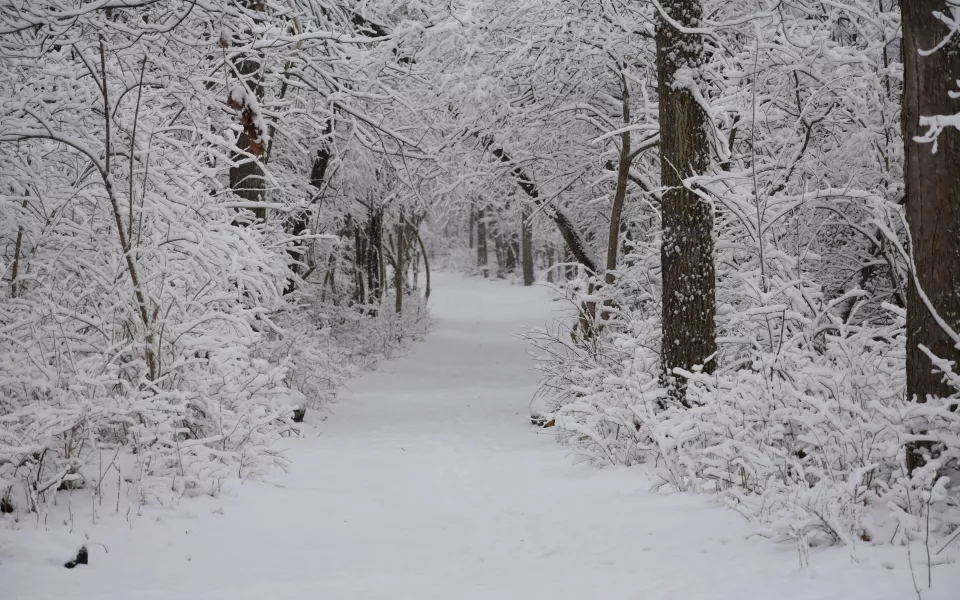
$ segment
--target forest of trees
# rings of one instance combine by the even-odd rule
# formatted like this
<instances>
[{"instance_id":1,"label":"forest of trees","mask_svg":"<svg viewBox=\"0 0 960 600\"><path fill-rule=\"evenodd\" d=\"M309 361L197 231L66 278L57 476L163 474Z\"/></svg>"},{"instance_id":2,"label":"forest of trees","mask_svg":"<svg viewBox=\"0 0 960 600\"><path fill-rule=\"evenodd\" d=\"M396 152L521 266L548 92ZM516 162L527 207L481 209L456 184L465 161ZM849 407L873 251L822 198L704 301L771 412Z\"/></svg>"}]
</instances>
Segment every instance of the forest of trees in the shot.
<instances>
[{"instance_id":1,"label":"forest of trees","mask_svg":"<svg viewBox=\"0 0 960 600\"><path fill-rule=\"evenodd\" d=\"M84 468L129 452L135 463L127 474L146 503L159 487L187 494L215 493L222 478L255 476L285 461L274 445L350 377L426 331L431 268L466 269L480 276L549 283L574 317L526 336L539 361L546 412L538 417L589 462L654 465L665 486L712 493L775 536L807 543L865 541L898 544L923 534L952 535L960 526L960 167L960 3L951 0L540 0L469 2L386 0L4 0L0 8L0 491L5 505L41 513L59 492L95 484Z\"/></svg>"}]
</instances>

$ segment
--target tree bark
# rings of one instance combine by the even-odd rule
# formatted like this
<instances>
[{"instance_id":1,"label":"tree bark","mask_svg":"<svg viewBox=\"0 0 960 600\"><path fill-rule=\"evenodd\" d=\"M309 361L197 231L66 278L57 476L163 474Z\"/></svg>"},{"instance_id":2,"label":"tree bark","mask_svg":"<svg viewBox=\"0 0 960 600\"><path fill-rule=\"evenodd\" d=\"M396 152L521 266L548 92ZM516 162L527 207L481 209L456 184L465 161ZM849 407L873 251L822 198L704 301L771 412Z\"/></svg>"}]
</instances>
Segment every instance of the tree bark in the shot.
<instances>
[{"instance_id":1,"label":"tree bark","mask_svg":"<svg viewBox=\"0 0 960 600\"><path fill-rule=\"evenodd\" d=\"M264 154L265 149L259 136L263 133L258 131L252 117L251 109L235 99L231 93L227 100L240 114L240 120L243 126L236 145L241 152L234 152L231 158L237 164L229 170L229 183L234 193L245 201L254 202L262 202L265 198L265 179L262 165L258 159ZM262 62L264 57L262 52L255 52L234 60L236 71L242 79L240 83L260 101L264 96L264 89L259 77ZM266 208L257 208L252 210L255 220L265 223L267 214ZM244 0L244 4L250 9L262 10L250 0ZM247 35L254 35L248 31Z\"/></svg>"},{"instance_id":2,"label":"tree bark","mask_svg":"<svg viewBox=\"0 0 960 600\"><path fill-rule=\"evenodd\" d=\"M365 269L367 262L367 241L363 233L360 223L356 223L352 226L354 237L354 277L355 283L353 299L356 304L365 305L368 301L365 282Z\"/></svg>"},{"instance_id":3,"label":"tree bark","mask_svg":"<svg viewBox=\"0 0 960 600\"><path fill-rule=\"evenodd\" d=\"M554 265L554 250L553 243L549 242L546 249L547 273L547 283L554 283L555 279L554 272L555 272Z\"/></svg>"},{"instance_id":4,"label":"tree bark","mask_svg":"<svg viewBox=\"0 0 960 600\"><path fill-rule=\"evenodd\" d=\"M483 208L478 208L476 213L477 233L477 265L485 277L489 276L488 267L488 256L486 226L485 211Z\"/></svg>"},{"instance_id":5,"label":"tree bark","mask_svg":"<svg viewBox=\"0 0 960 600\"><path fill-rule=\"evenodd\" d=\"M310 178L310 184L318 191L314 201L319 198L326 180L326 174L331 157L331 153L326 140L315 156L311 169ZM293 242L293 247L287 251L291 261L291 270L294 276L287 280L283 293L285 295L292 293L296 288L295 278L301 274L303 256L306 246L303 239L298 239ZM294 215L289 224L290 234L295 237L301 236L308 228L311 213L310 209L303 209ZM332 134L332 120L328 120L326 130L327 135Z\"/></svg>"},{"instance_id":6,"label":"tree bark","mask_svg":"<svg viewBox=\"0 0 960 600\"><path fill-rule=\"evenodd\" d=\"M424 303L428 302L431 292L431 278L429 260L425 246L425 245L419 232L419 227L412 230L418 244L424 262L425 284Z\"/></svg>"},{"instance_id":7,"label":"tree bark","mask_svg":"<svg viewBox=\"0 0 960 600\"><path fill-rule=\"evenodd\" d=\"M471 203L470 209L468 227L468 238L469 248L472 249L474 248L474 234L475 212L475 208Z\"/></svg>"},{"instance_id":8,"label":"tree bark","mask_svg":"<svg viewBox=\"0 0 960 600\"><path fill-rule=\"evenodd\" d=\"M496 275L497 279L503 279L505 276L505 249L502 236L498 228L495 228L492 236L494 244L494 252L497 264Z\"/></svg>"},{"instance_id":9,"label":"tree bark","mask_svg":"<svg viewBox=\"0 0 960 600\"><path fill-rule=\"evenodd\" d=\"M383 209L375 208L370 213L366 232L368 243L367 261L365 267L367 278L367 285L370 296L368 303L379 303L382 295L381 271L380 266L382 259L382 231Z\"/></svg>"},{"instance_id":10,"label":"tree bark","mask_svg":"<svg viewBox=\"0 0 960 600\"><path fill-rule=\"evenodd\" d=\"M610 222L608 238L605 282L608 286L614 284L614 277L613 272L616 268L619 249L619 238L623 208L625 203L631 160L631 137L629 131L624 131L621 135L621 144L616 187ZM622 116L624 127L630 126L629 90L626 78L621 71L622 107Z\"/></svg>"},{"instance_id":11,"label":"tree bark","mask_svg":"<svg viewBox=\"0 0 960 600\"><path fill-rule=\"evenodd\" d=\"M940 358L960 363L960 353L922 298L922 291L940 318L956 332L960 327L960 168L960 131L952 127L945 128L938 137L936 153L932 144L915 142L915 137L925 133L918 122L923 116L950 115L960 112L960 100L949 97L960 77L960 42L955 35L943 48L924 57L919 51L935 48L951 33L943 22L931 14L945 8L944 0L901 0L903 37L904 87L902 111L902 123L905 157L906 215L910 230L914 272L908 284L907 303L907 394L917 402L925 402L931 397L947 397L951 392L921 346ZM923 464L923 452L931 449L931 444L911 444L907 456L909 471Z\"/></svg>"},{"instance_id":12,"label":"tree bark","mask_svg":"<svg viewBox=\"0 0 960 600\"><path fill-rule=\"evenodd\" d=\"M535 279L534 268L534 260L532 244L532 234L530 220L531 216L530 209L527 205L523 205L521 212L521 257L523 280L524 286L529 286L533 285Z\"/></svg>"},{"instance_id":13,"label":"tree bark","mask_svg":"<svg viewBox=\"0 0 960 600\"><path fill-rule=\"evenodd\" d=\"M404 236L405 234L402 214L397 226L397 242L394 278L394 285L396 294L395 301L395 311L398 315L402 313L403 291L404 257L405 248L404 247Z\"/></svg>"},{"instance_id":14,"label":"tree bark","mask_svg":"<svg viewBox=\"0 0 960 600\"><path fill-rule=\"evenodd\" d=\"M677 367L688 370L702 364L708 372L713 364L705 364L716 352L715 323L715 270L712 233L713 216L711 207L683 185L685 178L706 172L711 152L706 133L707 116L689 88L679 83L678 73L688 80L704 63L703 41L700 35L681 32L658 14L656 32L660 133L661 183L666 188L662 200L662 247L661 251L663 315L662 362L665 384L673 397L685 403L686 382L672 372ZM669 17L686 28L698 28L702 14L702 0L665 0L661 4Z\"/></svg>"}]
</instances>

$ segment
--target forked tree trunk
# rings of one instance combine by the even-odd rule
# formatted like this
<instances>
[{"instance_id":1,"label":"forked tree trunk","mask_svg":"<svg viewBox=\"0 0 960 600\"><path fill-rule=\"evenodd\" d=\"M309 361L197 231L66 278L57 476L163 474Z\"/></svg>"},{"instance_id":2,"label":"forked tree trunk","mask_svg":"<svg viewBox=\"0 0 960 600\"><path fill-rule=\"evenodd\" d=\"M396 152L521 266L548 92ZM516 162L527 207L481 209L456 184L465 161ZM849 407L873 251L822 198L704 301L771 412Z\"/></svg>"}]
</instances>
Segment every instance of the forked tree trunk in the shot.
<instances>
[{"instance_id":1,"label":"forked tree trunk","mask_svg":"<svg viewBox=\"0 0 960 600\"><path fill-rule=\"evenodd\" d=\"M940 358L960 363L960 353L921 296L922 291L940 318L955 331L960 330L960 167L960 131L948 126L939 135L935 153L933 144L916 142L914 138L926 132L920 125L920 117L960 113L960 100L949 97L960 77L960 42L955 34L945 47L927 56L920 55L920 51L933 49L952 33L944 23L931 13L945 9L944 0L902 0L904 83L902 122L905 155L906 215L910 230L915 276L910 278L907 297L907 395L918 402L925 402L931 397L947 397L950 390L921 346ZM911 444L906 461L910 471L923 464L923 453L933 448L930 444Z\"/></svg>"},{"instance_id":2,"label":"forked tree trunk","mask_svg":"<svg viewBox=\"0 0 960 600\"><path fill-rule=\"evenodd\" d=\"M521 252L522 256L521 260L524 286L531 286L534 282L535 278L534 271L534 258L533 254L531 225L529 221L531 216L529 206L523 205L521 212Z\"/></svg>"},{"instance_id":3,"label":"forked tree trunk","mask_svg":"<svg viewBox=\"0 0 960 600\"><path fill-rule=\"evenodd\" d=\"M656 31L660 134L661 182L666 189L662 198L662 225L663 331L661 356L665 383L673 397L685 403L686 382L672 373L675 368L690 369L695 365L704 365L716 352L715 325L715 271L712 234L713 218L711 207L683 186L683 179L704 173L709 163L710 149L706 133L707 116L689 88L678 84L677 74L696 72L705 62L701 35L682 32L658 15ZM661 4L670 18L685 28L701 27L702 0L663 0ZM709 371L713 363L704 366Z\"/></svg>"}]
</instances>

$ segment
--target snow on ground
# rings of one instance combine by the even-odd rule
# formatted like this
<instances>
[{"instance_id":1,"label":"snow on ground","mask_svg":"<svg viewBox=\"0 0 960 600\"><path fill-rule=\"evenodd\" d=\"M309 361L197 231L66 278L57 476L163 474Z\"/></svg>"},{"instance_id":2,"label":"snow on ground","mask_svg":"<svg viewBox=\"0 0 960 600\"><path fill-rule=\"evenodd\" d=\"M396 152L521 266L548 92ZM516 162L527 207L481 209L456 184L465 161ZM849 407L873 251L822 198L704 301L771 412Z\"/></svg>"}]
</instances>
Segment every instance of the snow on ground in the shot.
<instances>
[{"instance_id":1,"label":"snow on ground","mask_svg":"<svg viewBox=\"0 0 960 600\"><path fill-rule=\"evenodd\" d=\"M751 536L747 522L703 496L653 493L642 468L595 469L572 465L563 447L528 424L529 404L538 380L524 342L514 336L523 326L540 326L552 316L547 291L439 273L432 301L436 330L406 355L355 381L340 403L316 419L304 438L289 441L290 472L267 481L238 484L218 498L193 499L127 519L126 508L104 507L99 525L89 524L89 495L75 496L73 534L63 522L66 508L62 504L45 529L26 522L17 530L0 529L0 599L293 599L574 599L713 600L796 599L876 600L916 598L905 548L860 547L812 550L809 568L801 568L797 548ZM934 589L922 593L925 600L958 598L960 567L955 563L933 568ZM62 567L86 537L92 563L70 571ZM912 547L916 578L926 588L927 569L922 564L923 546Z\"/></svg>"}]
</instances>

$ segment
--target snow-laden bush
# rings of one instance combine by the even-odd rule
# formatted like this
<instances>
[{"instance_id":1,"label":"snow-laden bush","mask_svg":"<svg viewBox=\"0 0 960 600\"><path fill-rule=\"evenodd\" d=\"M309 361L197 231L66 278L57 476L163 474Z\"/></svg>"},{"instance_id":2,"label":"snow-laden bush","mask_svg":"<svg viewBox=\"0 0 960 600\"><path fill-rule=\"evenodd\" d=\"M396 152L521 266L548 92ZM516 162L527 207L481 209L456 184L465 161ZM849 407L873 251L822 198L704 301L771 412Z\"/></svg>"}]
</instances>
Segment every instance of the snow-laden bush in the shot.
<instances>
[{"instance_id":1,"label":"snow-laden bush","mask_svg":"<svg viewBox=\"0 0 960 600\"><path fill-rule=\"evenodd\" d=\"M43 510L60 492L82 487L98 492L105 470L127 482L144 503L175 495L216 493L223 478L255 476L285 463L275 448L279 437L293 432L294 408L315 407L331 399L346 378L393 350L425 312L414 300L402 316L339 302L353 291L349 285L327 289L316 277L325 264L312 261L320 247L351 264L328 225L340 223L362 198L388 196L395 182L375 173L359 151L340 161L356 132L350 119L328 122L330 107L323 93L286 96L286 70L252 68L269 54L270 65L329 61L330 42L294 43L284 39L291 27L329 30L321 16L290 17L288 11L216 0L202 5L178 0L113 7L71 0L40 0L0 9L5 31L0 37L0 278L0 493L20 513ZM237 175L256 161L262 177ZM392 53L364 50L363 63ZM262 195L246 186L262 179Z\"/></svg>"},{"instance_id":2,"label":"snow-laden bush","mask_svg":"<svg viewBox=\"0 0 960 600\"><path fill-rule=\"evenodd\" d=\"M86 254L84 268L74 276L75 262L63 259L51 239L49 256L40 251L30 259L37 275L21 289L18 297L0 306L4 331L0 352L0 474L6 486L18 483L29 510L36 510L59 488L68 489L83 477L82 467L104 444L127 444L137 455L137 473L124 475L173 481L181 490L210 493L219 477L254 474L277 464L279 459L269 448L272 439L289 426L290 390L284 381L291 367L282 361L270 362L257 358L254 350L272 334L266 318L257 319L257 304L244 301L242 291L210 285L210 278L243 279L244 269L222 273L214 266L231 264L213 255L218 249L227 252L242 240L226 235L205 235L205 248L194 248L195 258L180 256L179 271L155 274L149 287L159 316L146 329L136 318L134 302L116 285L111 252ZM106 236L78 235L75 229L74 244L91 243ZM190 278L190 264L207 277ZM255 248L244 248L244 255L255 255ZM246 275L258 272L255 265Z\"/></svg>"},{"instance_id":3,"label":"snow-laden bush","mask_svg":"<svg viewBox=\"0 0 960 600\"><path fill-rule=\"evenodd\" d=\"M853 289L829 302L798 277L778 279L775 269L768 269L771 293L753 294L757 286L743 286L742 278L758 275L747 264L737 273L721 268L717 318L722 358L713 373L682 373L689 382L685 405L670 399L660 381L659 281L655 275L656 243L630 254L615 286L600 287L595 280L580 278L559 291L580 311L574 326L559 324L556 330L527 333L537 350L549 420L554 420L559 441L574 445L580 458L599 464L651 464L661 484L685 491L716 493L731 507L779 539L795 539L805 543L903 543L918 536L950 534L960 528L960 487L955 480L960 460L960 384L950 365L940 362L957 394L921 404L907 401L905 389L905 317L903 310L887 304L875 311L864 290ZM908 475L904 458L909 442L926 442L934 449L925 466Z\"/></svg>"}]
</instances>

